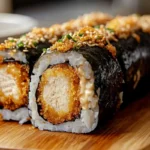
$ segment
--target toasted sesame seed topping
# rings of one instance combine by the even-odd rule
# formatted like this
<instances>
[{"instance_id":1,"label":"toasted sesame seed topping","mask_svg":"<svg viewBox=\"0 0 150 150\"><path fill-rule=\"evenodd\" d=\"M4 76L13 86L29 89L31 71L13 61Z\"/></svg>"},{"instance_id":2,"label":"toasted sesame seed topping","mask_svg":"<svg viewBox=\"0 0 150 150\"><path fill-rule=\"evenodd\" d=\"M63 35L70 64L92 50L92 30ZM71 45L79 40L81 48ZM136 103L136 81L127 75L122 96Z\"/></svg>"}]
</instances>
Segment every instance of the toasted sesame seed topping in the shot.
<instances>
[{"instance_id":1,"label":"toasted sesame seed topping","mask_svg":"<svg viewBox=\"0 0 150 150\"><path fill-rule=\"evenodd\" d=\"M111 31L115 32L115 35L119 37L120 38L126 38L134 32L139 29L140 29L140 26L138 25L138 21L140 17L141 16L139 16L135 14L127 16L118 16L110 21L110 22L107 23L106 28Z\"/></svg>"},{"instance_id":2,"label":"toasted sesame seed topping","mask_svg":"<svg viewBox=\"0 0 150 150\"><path fill-rule=\"evenodd\" d=\"M140 17L139 21L139 25L141 28L143 32L147 32L150 33L150 15L144 15Z\"/></svg>"},{"instance_id":3,"label":"toasted sesame seed topping","mask_svg":"<svg viewBox=\"0 0 150 150\"><path fill-rule=\"evenodd\" d=\"M67 33L73 32L84 26L94 26L98 24L107 24L105 23L112 19L112 17L106 14L100 13L92 13L90 14L86 14L77 18L77 19L72 20L62 24L57 24L50 26L52 27L46 28L35 28L30 32L24 36L21 37L18 42L23 42L24 46L25 47L29 47L29 48L33 47L33 48L37 47L33 44L33 42L40 43L38 42L43 42L47 41L51 43L55 43L61 36Z\"/></svg>"},{"instance_id":4,"label":"toasted sesame seed topping","mask_svg":"<svg viewBox=\"0 0 150 150\"><path fill-rule=\"evenodd\" d=\"M8 49L11 49L14 53L16 50L16 41L15 40L17 39L14 39L13 43L12 41L9 41L9 37L7 41L6 39L5 42L0 44L0 51L4 51Z\"/></svg>"},{"instance_id":5,"label":"toasted sesame seed topping","mask_svg":"<svg viewBox=\"0 0 150 150\"><path fill-rule=\"evenodd\" d=\"M63 38L57 41L50 49L52 51L56 50L57 51L64 52L68 51L72 49L78 49L82 46L88 45L89 46L95 46L104 47L109 50L112 54L114 56L116 55L116 51L115 47L114 47L109 43L111 42L106 42L110 39L114 39L110 37L114 36L112 35L114 34L107 30L106 30L104 26L102 26L98 29L97 29L90 27L86 27L82 28L73 34L68 34L64 36L63 37Z\"/></svg>"},{"instance_id":6,"label":"toasted sesame seed topping","mask_svg":"<svg viewBox=\"0 0 150 150\"><path fill-rule=\"evenodd\" d=\"M145 32L150 32L150 16L148 15L141 16L141 17L137 15L123 16L118 16L114 19L112 20L111 21L112 17L106 14L100 13L92 13L90 14L86 14L75 19L62 24L55 24L48 28L35 28L30 32L22 36L18 39L12 38L8 38L5 42L5 43L0 45L0 50L11 49L15 52L18 49L23 48L25 53L26 51L27 53L28 48L36 48L39 42L43 42L41 43L47 42L51 44L52 44L56 42L57 43L52 46L51 50L55 50L55 49L63 52L67 51L73 48L77 49L83 45L87 45L94 46L96 45L102 47L109 45L107 47L110 51L110 40L117 41L117 38L126 38L131 35L139 41L140 41L140 37L137 37L139 36L135 34L135 31L141 29ZM86 27L81 29L81 27L85 27L83 26L91 26L95 28ZM98 24L106 24L104 23L108 22L106 26L100 25ZM75 32L75 31L79 31L74 34L71 34ZM113 54L115 54L113 49Z\"/></svg>"},{"instance_id":7,"label":"toasted sesame seed topping","mask_svg":"<svg viewBox=\"0 0 150 150\"><path fill-rule=\"evenodd\" d=\"M108 21L112 19L112 17L106 14L100 13L97 12L97 13L86 14L75 19L62 24L55 24L48 28L32 28L34 29L30 32L22 36L18 39L12 38L8 38L3 45L1 43L0 50L11 49L15 49L26 48L24 49L32 48L36 48L37 44L40 42L44 43L45 42L54 43L63 35L67 33L73 32L86 25L93 26L97 25L98 24L104 24Z\"/></svg>"}]
</instances>

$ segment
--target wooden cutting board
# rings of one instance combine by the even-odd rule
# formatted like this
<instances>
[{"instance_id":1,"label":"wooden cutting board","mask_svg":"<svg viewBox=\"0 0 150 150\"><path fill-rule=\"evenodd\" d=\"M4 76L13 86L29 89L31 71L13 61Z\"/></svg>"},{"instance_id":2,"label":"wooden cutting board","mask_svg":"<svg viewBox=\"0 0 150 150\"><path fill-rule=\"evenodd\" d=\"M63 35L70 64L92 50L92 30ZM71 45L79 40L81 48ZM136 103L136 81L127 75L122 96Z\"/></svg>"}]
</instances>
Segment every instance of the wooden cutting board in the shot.
<instances>
[{"instance_id":1,"label":"wooden cutting board","mask_svg":"<svg viewBox=\"0 0 150 150\"><path fill-rule=\"evenodd\" d=\"M118 112L118 114L102 129L100 129L90 134L79 134L63 133L57 132L39 131L38 129L34 129L30 124L20 125L15 122L0 122L0 149L32 149L37 150L41 149L56 150L110 150L150 150L150 94L144 98L135 102L131 103L128 107Z\"/></svg>"}]
</instances>

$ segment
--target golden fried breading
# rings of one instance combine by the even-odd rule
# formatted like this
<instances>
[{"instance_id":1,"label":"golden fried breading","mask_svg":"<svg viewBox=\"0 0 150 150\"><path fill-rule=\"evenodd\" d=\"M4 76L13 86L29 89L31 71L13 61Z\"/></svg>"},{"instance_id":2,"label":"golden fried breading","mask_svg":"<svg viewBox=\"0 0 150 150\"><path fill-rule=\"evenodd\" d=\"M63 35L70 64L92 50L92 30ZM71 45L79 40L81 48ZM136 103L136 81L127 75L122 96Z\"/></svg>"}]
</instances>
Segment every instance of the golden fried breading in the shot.
<instances>
[{"instance_id":1,"label":"golden fried breading","mask_svg":"<svg viewBox=\"0 0 150 150\"><path fill-rule=\"evenodd\" d=\"M54 66L47 69L43 74L41 78L37 92L38 99L37 100L38 104L41 106L40 113L44 118L53 124L58 124L62 123L66 121L70 121L74 119L79 115L80 111L79 92L79 78L75 69L67 64L59 64Z\"/></svg>"},{"instance_id":2,"label":"golden fried breading","mask_svg":"<svg viewBox=\"0 0 150 150\"><path fill-rule=\"evenodd\" d=\"M7 62L9 63L4 63L0 64L0 106L1 106L6 109L13 110L17 109L23 106L27 105L28 100L29 82L29 66L24 64L21 64L17 62Z\"/></svg>"}]
</instances>

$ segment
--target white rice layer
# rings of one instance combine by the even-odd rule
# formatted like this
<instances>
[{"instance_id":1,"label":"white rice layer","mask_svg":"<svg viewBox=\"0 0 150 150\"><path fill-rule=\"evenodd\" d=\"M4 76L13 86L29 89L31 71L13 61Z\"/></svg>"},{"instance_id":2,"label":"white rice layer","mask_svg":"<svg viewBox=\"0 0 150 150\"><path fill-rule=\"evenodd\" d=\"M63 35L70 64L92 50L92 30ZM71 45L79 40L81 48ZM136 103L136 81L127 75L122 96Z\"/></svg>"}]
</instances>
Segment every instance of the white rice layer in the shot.
<instances>
[{"instance_id":1,"label":"white rice layer","mask_svg":"<svg viewBox=\"0 0 150 150\"><path fill-rule=\"evenodd\" d=\"M42 56L35 65L33 72L34 75L31 76L30 90L29 95L29 107L31 111L29 111L30 114L32 118L32 123L36 128L37 126L40 130L61 131L80 133L86 133L90 132L96 128L98 121L99 108L98 103L98 96L95 94L94 89L94 74L92 70L91 66L87 60L80 54L76 52L72 51L65 53L53 53L47 54ZM58 125L54 125L49 122L45 120L39 115L38 108L36 101L36 89L37 91L39 81L42 74L47 68L49 65L53 65L62 63L66 63L64 62L69 62L69 64L75 68L78 72L78 73L80 80L80 103L82 108L81 111L80 118L76 119L73 121L64 122L64 123Z\"/></svg>"},{"instance_id":2,"label":"white rice layer","mask_svg":"<svg viewBox=\"0 0 150 150\"><path fill-rule=\"evenodd\" d=\"M11 50L7 50L5 51L0 51L0 56L1 56L8 59L12 58L17 61L24 62L22 63L27 63L26 56L23 52L19 51L14 52Z\"/></svg>"},{"instance_id":3,"label":"white rice layer","mask_svg":"<svg viewBox=\"0 0 150 150\"><path fill-rule=\"evenodd\" d=\"M19 121L19 124L22 124L28 121L29 121L29 117L30 119L28 109L27 107L23 107L18 109L14 111L13 111L6 109L0 109L0 114L2 115L2 119L5 120L10 120Z\"/></svg>"}]
</instances>

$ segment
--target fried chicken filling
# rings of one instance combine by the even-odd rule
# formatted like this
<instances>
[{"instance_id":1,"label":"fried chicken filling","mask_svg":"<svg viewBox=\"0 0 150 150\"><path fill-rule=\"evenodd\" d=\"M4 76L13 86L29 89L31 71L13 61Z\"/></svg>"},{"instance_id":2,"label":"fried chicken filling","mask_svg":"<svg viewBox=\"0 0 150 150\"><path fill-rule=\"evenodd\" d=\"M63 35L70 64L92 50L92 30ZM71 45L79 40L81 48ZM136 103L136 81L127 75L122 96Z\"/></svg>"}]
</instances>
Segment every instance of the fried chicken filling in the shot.
<instances>
[{"instance_id":1,"label":"fried chicken filling","mask_svg":"<svg viewBox=\"0 0 150 150\"><path fill-rule=\"evenodd\" d=\"M10 62L6 63L1 63L0 66L0 106L3 108L11 110L15 110L23 106L26 106L28 102L28 98L29 82L29 66L24 64L21 64L17 62Z\"/></svg>"},{"instance_id":2,"label":"fried chicken filling","mask_svg":"<svg viewBox=\"0 0 150 150\"><path fill-rule=\"evenodd\" d=\"M37 102L40 108L40 115L51 123L54 124L59 124L64 122L73 120L79 116L80 111L79 90L79 82L80 82L76 69L75 69L67 64L59 64L49 68L42 74L40 82L37 91Z\"/></svg>"}]
</instances>

